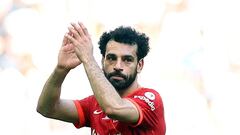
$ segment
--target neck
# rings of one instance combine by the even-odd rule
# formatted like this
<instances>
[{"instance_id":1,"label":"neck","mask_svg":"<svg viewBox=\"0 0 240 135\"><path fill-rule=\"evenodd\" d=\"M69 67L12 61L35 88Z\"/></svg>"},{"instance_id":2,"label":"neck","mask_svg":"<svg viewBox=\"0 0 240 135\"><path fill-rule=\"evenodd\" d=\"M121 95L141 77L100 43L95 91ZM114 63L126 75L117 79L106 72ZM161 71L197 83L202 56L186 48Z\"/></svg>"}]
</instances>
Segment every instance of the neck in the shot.
<instances>
[{"instance_id":1,"label":"neck","mask_svg":"<svg viewBox=\"0 0 240 135\"><path fill-rule=\"evenodd\" d=\"M138 83L136 78L135 81L126 89L122 90L118 92L121 97L124 97L128 95L134 91L141 87Z\"/></svg>"}]
</instances>

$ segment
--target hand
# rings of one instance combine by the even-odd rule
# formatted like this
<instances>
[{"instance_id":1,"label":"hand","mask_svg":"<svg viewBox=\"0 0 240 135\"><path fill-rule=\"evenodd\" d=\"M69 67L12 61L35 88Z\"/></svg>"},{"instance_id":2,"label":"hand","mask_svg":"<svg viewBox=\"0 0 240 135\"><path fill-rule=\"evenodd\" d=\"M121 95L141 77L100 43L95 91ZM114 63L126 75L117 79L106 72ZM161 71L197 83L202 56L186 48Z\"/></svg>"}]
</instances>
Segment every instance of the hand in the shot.
<instances>
[{"instance_id":1,"label":"hand","mask_svg":"<svg viewBox=\"0 0 240 135\"><path fill-rule=\"evenodd\" d=\"M72 69L81 64L81 62L77 56L75 52L75 49L73 44L64 36L61 48L60 49L58 56L58 63L57 67L61 69L69 70ZM66 33L69 34L71 33Z\"/></svg>"},{"instance_id":2,"label":"hand","mask_svg":"<svg viewBox=\"0 0 240 135\"><path fill-rule=\"evenodd\" d=\"M77 56L80 60L81 61L84 63L92 59L93 57L93 47L91 39L87 29L86 28L82 23L74 24L76 23L71 23L72 27L69 27L69 33L68 33L64 36L71 42L75 49L74 49Z\"/></svg>"}]
</instances>

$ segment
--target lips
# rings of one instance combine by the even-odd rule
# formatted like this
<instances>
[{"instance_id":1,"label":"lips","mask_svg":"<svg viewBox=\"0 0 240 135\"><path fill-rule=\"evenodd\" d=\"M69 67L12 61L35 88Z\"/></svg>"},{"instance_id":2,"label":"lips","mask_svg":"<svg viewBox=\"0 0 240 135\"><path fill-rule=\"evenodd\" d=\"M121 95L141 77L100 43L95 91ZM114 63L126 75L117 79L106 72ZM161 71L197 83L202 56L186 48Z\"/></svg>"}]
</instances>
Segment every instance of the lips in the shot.
<instances>
[{"instance_id":1,"label":"lips","mask_svg":"<svg viewBox=\"0 0 240 135\"><path fill-rule=\"evenodd\" d=\"M113 73L109 73L108 76L109 79L119 81L126 80L127 78L128 77L123 74L119 72L111 72Z\"/></svg>"},{"instance_id":2,"label":"lips","mask_svg":"<svg viewBox=\"0 0 240 135\"><path fill-rule=\"evenodd\" d=\"M109 77L114 80L120 80L118 81L123 80L127 78L122 74L113 74Z\"/></svg>"},{"instance_id":3,"label":"lips","mask_svg":"<svg viewBox=\"0 0 240 135\"><path fill-rule=\"evenodd\" d=\"M112 76L111 79L118 80L124 80L124 78L120 76Z\"/></svg>"}]
</instances>

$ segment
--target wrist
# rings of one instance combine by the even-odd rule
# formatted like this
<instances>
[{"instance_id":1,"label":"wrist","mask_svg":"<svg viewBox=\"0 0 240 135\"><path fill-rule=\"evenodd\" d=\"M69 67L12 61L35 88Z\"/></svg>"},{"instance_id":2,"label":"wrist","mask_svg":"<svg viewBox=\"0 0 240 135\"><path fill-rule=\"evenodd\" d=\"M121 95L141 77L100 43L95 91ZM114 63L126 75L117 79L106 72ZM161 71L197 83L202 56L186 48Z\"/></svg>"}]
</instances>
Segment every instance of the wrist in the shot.
<instances>
[{"instance_id":1,"label":"wrist","mask_svg":"<svg viewBox=\"0 0 240 135\"><path fill-rule=\"evenodd\" d=\"M95 58L92 56L88 57L84 57L84 58L85 59L81 60L83 64L88 64L92 62L95 62Z\"/></svg>"},{"instance_id":2,"label":"wrist","mask_svg":"<svg viewBox=\"0 0 240 135\"><path fill-rule=\"evenodd\" d=\"M48 80L48 84L56 88L60 88L65 78L70 70L67 70L63 68L61 68L57 66L56 68L55 66L55 68L51 74Z\"/></svg>"},{"instance_id":3,"label":"wrist","mask_svg":"<svg viewBox=\"0 0 240 135\"><path fill-rule=\"evenodd\" d=\"M69 74L67 73L71 70L70 69L59 66L56 66L54 70L55 73L60 74L64 74L62 75L67 74Z\"/></svg>"}]
</instances>

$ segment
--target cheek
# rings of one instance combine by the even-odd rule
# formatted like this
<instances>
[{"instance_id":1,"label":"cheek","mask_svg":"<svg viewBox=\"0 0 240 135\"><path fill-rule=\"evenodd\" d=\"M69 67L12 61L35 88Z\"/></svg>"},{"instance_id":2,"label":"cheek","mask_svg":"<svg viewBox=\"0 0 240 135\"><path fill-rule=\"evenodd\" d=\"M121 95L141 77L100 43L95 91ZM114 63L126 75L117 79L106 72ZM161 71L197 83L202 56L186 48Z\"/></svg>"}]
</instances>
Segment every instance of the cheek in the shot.
<instances>
[{"instance_id":1,"label":"cheek","mask_svg":"<svg viewBox=\"0 0 240 135\"><path fill-rule=\"evenodd\" d=\"M126 68L125 71L126 73L130 74L134 73L137 69L138 68L134 65L131 66Z\"/></svg>"},{"instance_id":2,"label":"cheek","mask_svg":"<svg viewBox=\"0 0 240 135\"><path fill-rule=\"evenodd\" d=\"M113 69L111 65L107 64L103 65L103 70L106 72L111 72Z\"/></svg>"}]
</instances>

